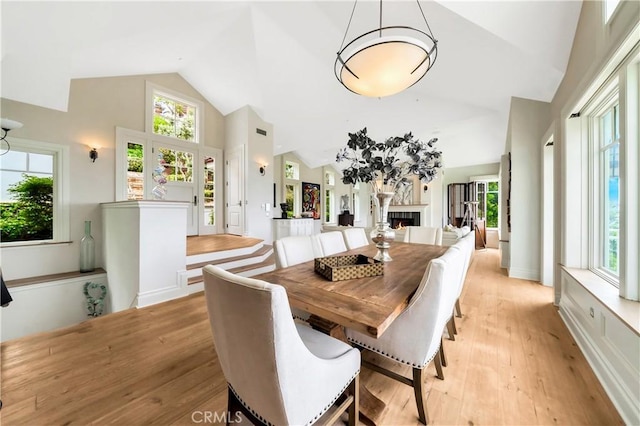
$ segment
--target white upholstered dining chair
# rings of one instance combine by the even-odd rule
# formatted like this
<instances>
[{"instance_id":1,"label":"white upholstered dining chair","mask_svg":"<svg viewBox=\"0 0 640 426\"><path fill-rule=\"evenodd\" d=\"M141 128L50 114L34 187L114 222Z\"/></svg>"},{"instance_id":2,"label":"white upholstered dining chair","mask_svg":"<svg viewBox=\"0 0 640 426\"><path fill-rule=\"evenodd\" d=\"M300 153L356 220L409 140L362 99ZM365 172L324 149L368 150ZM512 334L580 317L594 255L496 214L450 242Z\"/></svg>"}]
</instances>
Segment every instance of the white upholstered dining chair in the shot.
<instances>
[{"instance_id":1,"label":"white upholstered dining chair","mask_svg":"<svg viewBox=\"0 0 640 426\"><path fill-rule=\"evenodd\" d=\"M277 266L283 268L312 260L316 257L324 257L317 235L310 236L293 236L285 237L275 241L274 244L276 255Z\"/></svg>"},{"instance_id":2,"label":"white upholstered dining chair","mask_svg":"<svg viewBox=\"0 0 640 426\"><path fill-rule=\"evenodd\" d=\"M317 236L324 256L329 256L338 253L342 252L347 251L347 249L342 232L338 231L327 232L318 234Z\"/></svg>"},{"instance_id":3,"label":"white upholstered dining chair","mask_svg":"<svg viewBox=\"0 0 640 426\"><path fill-rule=\"evenodd\" d=\"M364 228L351 227L342 231L346 245L349 250L365 246L369 244L369 240L368 239Z\"/></svg>"},{"instance_id":4,"label":"white upholstered dining chair","mask_svg":"<svg viewBox=\"0 0 640 426\"><path fill-rule=\"evenodd\" d=\"M405 228L405 233L404 242L412 243L416 243L438 245L442 245L442 228L431 227L413 226L409 226Z\"/></svg>"},{"instance_id":5,"label":"white upholstered dining chair","mask_svg":"<svg viewBox=\"0 0 640 426\"><path fill-rule=\"evenodd\" d=\"M294 323L284 287L253 279L238 276L211 265L203 268L205 295L215 348L228 386L228 409L231 414L240 410L253 424L282 425L308 425L315 422L346 392L346 399L340 403L337 412L322 422L333 424L344 411L348 409L350 425L356 425L358 417L358 377L360 366L360 354L358 350L341 341L307 327Z\"/></svg>"},{"instance_id":6,"label":"white upholstered dining chair","mask_svg":"<svg viewBox=\"0 0 640 426\"><path fill-rule=\"evenodd\" d=\"M439 378L443 378L441 364L441 357L442 333L448 318L452 312L451 297L446 288L456 283L455 269L462 265L462 253L457 249L450 248L440 257L432 260L427 268L420 284L406 309L398 316L384 333L377 338L349 329L346 330L348 339L354 345L377 353L413 368L413 378L407 378L363 359L362 365L373 370L414 388L419 420L424 424L428 424L428 418L424 385L425 378L424 371L431 361L434 361Z\"/></svg>"}]
</instances>

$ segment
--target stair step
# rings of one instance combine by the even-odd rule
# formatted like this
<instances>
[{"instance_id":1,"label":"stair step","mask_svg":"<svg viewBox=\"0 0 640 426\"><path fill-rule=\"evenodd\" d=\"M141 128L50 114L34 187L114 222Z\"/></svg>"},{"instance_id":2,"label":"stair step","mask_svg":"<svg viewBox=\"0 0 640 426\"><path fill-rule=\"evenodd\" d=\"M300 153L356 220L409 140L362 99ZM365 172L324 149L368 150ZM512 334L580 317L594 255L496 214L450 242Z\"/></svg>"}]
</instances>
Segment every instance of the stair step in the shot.
<instances>
[{"instance_id":1,"label":"stair step","mask_svg":"<svg viewBox=\"0 0 640 426\"><path fill-rule=\"evenodd\" d=\"M227 271L231 273L238 274L255 269L273 265L275 266L275 256L273 253L263 261L259 263L250 264L242 267L232 268ZM199 283L203 281L203 275L199 275L188 278L188 285L191 285Z\"/></svg>"},{"instance_id":2,"label":"stair step","mask_svg":"<svg viewBox=\"0 0 640 426\"><path fill-rule=\"evenodd\" d=\"M249 254L214 260L201 262L187 265L187 270L198 269L210 264L215 265L227 263L242 260L251 258L261 256L269 252L274 247L265 244L260 248L254 252Z\"/></svg>"},{"instance_id":3,"label":"stair step","mask_svg":"<svg viewBox=\"0 0 640 426\"><path fill-rule=\"evenodd\" d=\"M258 263L230 269L227 271L236 274L247 271L260 268L266 266L275 265L275 256L276 255L272 254L262 262Z\"/></svg>"}]
</instances>

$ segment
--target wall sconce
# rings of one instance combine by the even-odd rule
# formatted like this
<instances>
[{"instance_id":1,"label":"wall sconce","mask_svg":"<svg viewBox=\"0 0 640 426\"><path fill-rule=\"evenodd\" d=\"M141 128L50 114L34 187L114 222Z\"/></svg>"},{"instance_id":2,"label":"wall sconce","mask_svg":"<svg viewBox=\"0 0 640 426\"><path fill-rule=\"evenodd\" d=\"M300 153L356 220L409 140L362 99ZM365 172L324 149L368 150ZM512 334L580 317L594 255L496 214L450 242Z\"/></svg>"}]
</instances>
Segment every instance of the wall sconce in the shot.
<instances>
[{"instance_id":1,"label":"wall sconce","mask_svg":"<svg viewBox=\"0 0 640 426\"><path fill-rule=\"evenodd\" d=\"M266 164L264 164L259 167L259 171L260 175L264 176L266 173L266 169L268 165Z\"/></svg>"},{"instance_id":2,"label":"wall sconce","mask_svg":"<svg viewBox=\"0 0 640 426\"><path fill-rule=\"evenodd\" d=\"M0 127L2 130L2 134L0 137L0 142L4 142L6 144L6 148L0 155L3 155L10 151L10 145L6 138L9 131L15 129L23 128L23 124L17 121L4 118L0 118Z\"/></svg>"},{"instance_id":3,"label":"wall sconce","mask_svg":"<svg viewBox=\"0 0 640 426\"><path fill-rule=\"evenodd\" d=\"M96 148L92 148L89 153L89 157L95 164L95 162L98 157L98 152Z\"/></svg>"}]
</instances>

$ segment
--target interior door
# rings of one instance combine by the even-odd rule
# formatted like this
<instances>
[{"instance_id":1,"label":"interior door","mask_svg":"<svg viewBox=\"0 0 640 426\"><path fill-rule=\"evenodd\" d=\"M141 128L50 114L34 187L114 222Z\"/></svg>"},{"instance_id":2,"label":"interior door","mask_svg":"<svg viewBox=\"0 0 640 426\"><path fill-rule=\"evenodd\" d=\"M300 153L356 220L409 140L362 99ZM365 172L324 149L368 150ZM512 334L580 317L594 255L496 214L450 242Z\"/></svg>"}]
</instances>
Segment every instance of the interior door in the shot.
<instances>
[{"instance_id":1,"label":"interior door","mask_svg":"<svg viewBox=\"0 0 640 426\"><path fill-rule=\"evenodd\" d=\"M147 168L152 171L151 184L152 188L155 184L155 177L159 175L158 171L164 168L163 175L167 181L165 185L166 191L165 200L170 201L174 201L187 202L189 206L187 213L187 235L198 235L198 211L197 207L198 199L198 185L197 170L193 169L197 158L197 150L191 150L187 148L156 141L153 144L151 163Z\"/></svg>"},{"instance_id":2,"label":"interior door","mask_svg":"<svg viewBox=\"0 0 640 426\"><path fill-rule=\"evenodd\" d=\"M244 223L245 212L244 191L244 146L240 146L231 149L226 152L225 170L226 182L226 233L238 235L243 235L245 230Z\"/></svg>"}]
</instances>

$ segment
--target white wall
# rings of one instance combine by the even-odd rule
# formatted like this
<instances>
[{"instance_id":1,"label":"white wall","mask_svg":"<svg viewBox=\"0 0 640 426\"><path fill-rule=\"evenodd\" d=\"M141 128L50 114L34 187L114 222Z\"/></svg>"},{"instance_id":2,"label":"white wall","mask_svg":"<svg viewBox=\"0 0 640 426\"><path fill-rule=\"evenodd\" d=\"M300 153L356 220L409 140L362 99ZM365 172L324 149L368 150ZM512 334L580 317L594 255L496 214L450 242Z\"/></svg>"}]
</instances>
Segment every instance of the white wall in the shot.
<instances>
[{"instance_id":1,"label":"white wall","mask_svg":"<svg viewBox=\"0 0 640 426\"><path fill-rule=\"evenodd\" d=\"M115 201L115 126L141 131L145 131L145 86L148 81L204 102L205 135L204 146L223 148L224 134L223 116L180 76L174 73L167 74L85 79L76 79L71 81L68 112L63 112L39 107L2 98L0 102L2 116L23 122L25 127L11 131L11 137L55 143L70 146L70 243L50 246L37 246L14 248L2 247L0 260L5 279L12 279L74 271L79 269L79 242L84 234L84 220L92 220L92 234L96 243L96 267L103 267L100 203ZM99 159L94 164L89 158L90 147L98 147Z\"/></svg>"},{"instance_id":2,"label":"white wall","mask_svg":"<svg viewBox=\"0 0 640 426\"><path fill-rule=\"evenodd\" d=\"M541 217L540 213L541 193L539 182L541 182L541 141L549 119L549 104L542 102L512 97L510 114L511 148L511 196L510 200L511 218L509 276L518 278L538 281L540 277Z\"/></svg>"},{"instance_id":3,"label":"white wall","mask_svg":"<svg viewBox=\"0 0 640 426\"><path fill-rule=\"evenodd\" d=\"M86 282L107 285L107 277L106 273L92 274L83 275L85 276L19 287L14 287L10 289L13 300L7 307L1 308L1 330L0 341L5 341L25 336L34 333L48 331L76 324L89 318L83 289ZM109 292L104 300L104 314L111 312Z\"/></svg>"},{"instance_id":4,"label":"white wall","mask_svg":"<svg viewBox=\"0 0 640 426\"><path fill-rule=\"evenodd\" d=\"M264 121L250 106L246 106L225 116L225 145L226 149L239 146L245 146L245 180L244 185L245 197L245 235L264 240L265 244L270 244L273 240L271 221L274 214L273 203L273 186L275 170L273 151L273 142L274 134L273 125ZM259 173L260 166L267 164L264 177ZM258 128L267 132L266 136L256 133ZM279 216L279 207L274 215Z\"/></svg>"},{"instance_id":5,"label":"white wall","mask_svg":"<svg viewBox=\"0 0 640 426\"><path fill-rule=\"evenodd\" d=\"M613 307L601 302L601 296L596 297L597 292L587 291L587 279L592 276L585 268L587 264L587 246L586 241L588 229L584 214L588 206L588 192L582 164L586 157L586 150L581 148L579 119L567 119L581 101L589 87L599 83L598 78L626 38L638 40L637 35L632 35L633 30L637 31L640 19L640 1L621 1L617 11L608 23L604 25L603 4L599 1L583 2L570 58L565 75L551 104L551 118L545 129L555 122L553 129L555 153L554 157L555 193L554 205L555 217L555 260L554 282L556 302L560 307L560 313L626 424L640 424L640 402L639 371L640 337L637 332L630 332L630 328L617 316L615 304L628 303L637 314L639 304L635 302L622 301L613 287L600 283L600 289L612 295ZM565 272L561 265L577 268L587 272L580 279L576 279ZM638 262L632 262L637 269Z\"/></svg>"}]
</instances>

